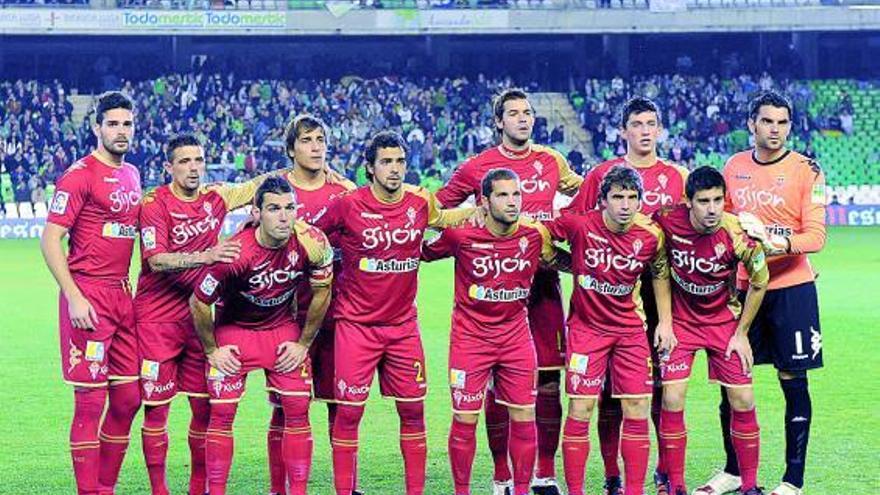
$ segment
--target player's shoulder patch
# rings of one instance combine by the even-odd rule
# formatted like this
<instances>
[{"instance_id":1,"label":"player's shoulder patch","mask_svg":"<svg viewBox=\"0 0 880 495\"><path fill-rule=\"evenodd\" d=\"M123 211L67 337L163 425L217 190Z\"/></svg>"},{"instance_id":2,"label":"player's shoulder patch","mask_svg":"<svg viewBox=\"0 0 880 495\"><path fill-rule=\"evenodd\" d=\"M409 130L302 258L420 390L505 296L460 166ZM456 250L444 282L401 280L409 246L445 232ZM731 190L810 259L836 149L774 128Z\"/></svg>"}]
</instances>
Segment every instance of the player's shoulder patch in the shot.
<instances>
[{"instance_id":1,"label":"player's shoulder patch","mask_svg":"<svg viewBox=\"0 0 880 495\"><path fill-rule=\"evenodd\" d=\"M294 230L297 240L306 252L311 262L323 266L328 264L332 264L334 253L324 233L316 227L302 220L297 219L294 223Z\"/></svg>"},{"instance_id":2,"label":"player's shoulder patch","mask_svg":"<svg viewBox=\"0 0 880 495\"><path fill-rule=\"evenodd\" d=\"M635 214L633 224L649 232L654 236L659 238L661 235L661 229L659 225L649 217L639 212Z\"/></svg>"},{"instance_id":3,"label":"player's shoulder patch","mask_svg":"<svg viewBox=\"0 0 880 495\"><path fill-rule=\"evenodd\" d=\"M155 202L158 198L157 199L158 187L147 192L142 196L141 201L141 205L144 206Z\"/></svg>"},{"instance_id":4,"label":"player's shoulder patch","mask_svg":"<svg viewBox=\"0 0 880 495\"><path fill-rule=\"evenodd\" d=\"M413 194L422 198L426 200L430 200L432 193L423 187L404 183L403 188L404 193L408 193Z\"/></svg>"}]
</instances>

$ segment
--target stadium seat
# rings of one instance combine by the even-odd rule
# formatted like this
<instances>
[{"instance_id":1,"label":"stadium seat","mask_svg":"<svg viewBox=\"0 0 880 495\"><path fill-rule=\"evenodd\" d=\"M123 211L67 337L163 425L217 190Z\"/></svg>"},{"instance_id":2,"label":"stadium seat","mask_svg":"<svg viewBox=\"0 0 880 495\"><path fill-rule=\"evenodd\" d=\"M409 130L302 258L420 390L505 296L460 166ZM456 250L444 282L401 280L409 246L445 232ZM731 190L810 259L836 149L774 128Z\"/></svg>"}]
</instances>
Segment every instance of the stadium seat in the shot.
<instances>
[{"instance_id":1,"label":"stadium seat","mask_svg":"<svg viewBox=\"0 0 880 495\"><path fill-rule=\"evenodd\" d=\"M4 206L6 218L11 219L15 219L19 218L18 211L15 203L6 203Z\"/></svg>"},{"instance_id":2,"label":"stadium seat","mask_svg":"<svg viewBox=\"0 0 880 495\"><path fill-rule=\"evenodd\" d=\"M41 219L43 218L47 218L48 212L47 206L45 202L38 202L33 205L34 213L35 218Z\"/></svg>"},{"instance_id":3,"label":"stadium seat","mask_svg":"<svg viewBox=\"0 0 880 495\"><path fill-rule=\"evenodd\" d=\"M32 204L29 202L21 202L18 206L19 217L22 219L34 219L34 212Z\"/></svg>"}]
</instances>

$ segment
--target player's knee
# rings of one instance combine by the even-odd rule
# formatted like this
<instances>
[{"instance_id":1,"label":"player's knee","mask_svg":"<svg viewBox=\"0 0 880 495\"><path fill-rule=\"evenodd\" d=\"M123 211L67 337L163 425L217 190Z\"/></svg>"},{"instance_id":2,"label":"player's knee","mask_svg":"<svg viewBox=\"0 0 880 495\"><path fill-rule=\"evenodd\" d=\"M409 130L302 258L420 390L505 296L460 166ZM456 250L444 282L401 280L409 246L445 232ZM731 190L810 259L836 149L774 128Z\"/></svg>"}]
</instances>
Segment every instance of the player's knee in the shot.
<instances>
[{"instance_id":1,"label":"player's knee","mask_svg":"<svg viewBox=\"0 0 880 495\"><path fill-rule=\"evenodd\" d=\"M75 400L75 406L74 415L80 420L90 419L99 421L103 413L107 397L107 390L103 388L76 388L74 396Z\"/></svg>"},{"instance_id":2,"label":"player's knee","mask_svg":"<svg viewBox=\"0 0 880 495\"><path fill-rule=\"evenodd\" d=\"M308 415L309 409L309 398L297 396L282 396L281 401L283 416L283 423L287 428L296 427L301 427L307 425L309 421Z\"/></svg>"},{"instance_id":3,"label":"player's knee","mask_svg":"<svg viewBox=\"0 0 880 495\"><path fill-rule=\"evenodd\" d=\"M284 424L284 419L285 415L282 407L274 406L276 407L272 407L272 413L270 419L270 426L277 427L282 427Z\"/></svg>"},{"instance_id":4,"label":"player's knee","mask_svg":"<svg viewBox=\"0 0 880 495\"><path fill-rule=\"evenodd\" d=\"M783 381L790 380L807 379L807 370L798 370L792 371L778 370L778 378Z\"/></svg>"},{"instance_id":5,"label":"player's knee","mask_svg":"<svg viewBox=\"0 0 880 495\"><path fill-rule=\"evenodd\" d=\"M201 432L207 429L210 419L211 409L209 399L202 397L189 397L189 401L192 418L191 416L190 428L192 431Z\"/></svg>"},{"instance_id":6,"label":"player's knee","mask_svg":"<svg viewBox=\"0 0 880 495\"><path fill-rule=\"evenodd\" d=\"M111 385L109 394L110 402L109 406L110 410L113 414L121 416L132 417L136 414L141 404L141 398L139 385L137 381L128 382Z\"/></svg>"},{"instance_id":7,"label":"player's knee","mask_svg":"<svg viewBox=\"0 0 880 495\"><path fill-rule=\"evenodd\" d=\"M683 410L685 405L685 391L682 386L668 385L664 387L661 401L664 410L675 412Z\"/></svg>"},{"instance_id":8,"label":"player's knee","mask_svg":"<svg viewBox=\"0 0 880 495\"><path fill-rule=\"evenodd\" d=\"M560 370L540 370L538 374L538 381L537 383L538 393L549 394L558 394L560 389Z\"/></svg>"},{"instance_id":9,"label":"player's knee","mask_svg":"<svg viewBox=\"0 0 880 495\"><path fill-rule=\"evenodd\" d=\"M334 428L345 430L352 430L356 431L358 428L364 412L364 407L360 405L339 404L338 407L334 424Z\"/></svg>"},{"instance_id":10,"label":"player's knee","mask_svg":"<svg viewBox=\"0 0 880 495\"><path fill-rule=\"evenodd\" d=\"M152 406L145 406L143 426L146 428L163 428L167 425L170 408L170 404L162 404L164 405Z\"/></svg>"},{"instance_id":11,"label":"player's knee","mask_svg":"<svg viewBox=\"0 0 880 495\"><path fill-rule=\"evenodd\" d=\"M424 424L424 403L421 401L396 401L396 406L401 425L403 426L422 427Z\"/></svg>"},{"instance_id":12,"label":"player's knee","mask_svg":"<svg viewBox=\"0 0 880 495\"><path fill-rule=\"evenodd\" d=\"M512 421L521 422L527 422L534 421L536 417L534 408L520 408L510 407L509 410L509 416Z\"/></svg>"},{"instance_id":13,"label":"player's knee","mask_svg":"<svg viewBox=\"0 0 880 495\"><path fill-rule=\"evenodd\" d=\"M579 420L585 421L590 419L595 403L595 399L586 399L583 398L579 399L569 399L568 415Z\"/></svg>"},{"instance_id":14,"label":"player's knee","mask_svg":"<svg viewBox=\"0 0 880 495\"><path fill-rule=\"evenodd\" d=\"M478 422L479 414L466 414L454 413L453 416L455 422L466 424L475 424Z\"/></svg>"},{"instance_id":15,"label":"player's knee","mask_svg":"<svg viewBox=\"0 0 880 495\"><path fill-rule=\"evenodd\" d=\"M649 400L646 398L628 398L624 399L621 399L621 403L624 417L634 419L644 419L648 417L649 413Z\"/></svg>"},{"instance_id":16,"label":"player's knee","mask_svg":"<svg viewBox=\"0 0 880 495\"><path fill-rule=\"evenodd\" d=\"M227 431L231 431L236 414L238 405L234 403L217 403L211 404L211 409L209 427L212 430Z\"/></svg>"},{"instance_id":17,"label":"player's knee","mask_svg":"<svg viewBox=\"0 0 880 495\"><path fill-rule=\"evenodd\" d=\"M736 388L729 388L727 391L731 408L736 411L747 411L751 410L755 407L755 403L753 389L750 387L738 387Z\"/></svg>"}]
</instances>

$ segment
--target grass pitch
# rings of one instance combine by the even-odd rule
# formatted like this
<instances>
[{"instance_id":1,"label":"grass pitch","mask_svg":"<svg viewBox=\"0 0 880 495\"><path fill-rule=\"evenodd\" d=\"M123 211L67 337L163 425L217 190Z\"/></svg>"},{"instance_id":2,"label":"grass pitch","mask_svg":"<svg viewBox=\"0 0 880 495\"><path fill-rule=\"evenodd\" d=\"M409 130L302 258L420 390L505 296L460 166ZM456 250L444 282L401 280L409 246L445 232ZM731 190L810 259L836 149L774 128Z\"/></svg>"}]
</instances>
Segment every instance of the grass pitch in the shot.
<instances>
[{"instance_id":1,"label":"grass pitch","mask_svg":"<svg viewBox=\"0 0 880 495\"><path fill-rule=\"evenodd\" d=\"M814 414L806 483L808 495L876 493L880 488L875 470L880 447L880 352L878 346L880 286L880 228L833 228L824 252L811 258L820 274L818 281L826 368L810 374ZM42 262L37 241L1 241L0 248L0 304L2 308L0 398L0 494L75 493L67 443L72 404L72 390L60 381L56 285ZM452 486L446 451L446 437L451 417L446 379L447 346L453 285L451 261L422 265L420 281L419 310L427 359L430 390L426 406L429 434L428 495L452 494ZM397 420L392 402L380 399L375 390L361 427L360 485L368 494L403 494L402 463L397 444ZM268 492L265 439L270 410L265 401L260 374L249 379L249 392L241 406L235 427L236 449L229 493L253 495ZM706 479L722 462L717 410L718 390L705 384L705 361L701 356L694 371L687 412L689 433L688 480L692 487ZM760 367L756 373L758 413L762 429L762 456L759 481L769 489L775 486L784 470L783 400L772 368ZM185 399L179 398L172 405L168 481L173 493L186 493L189 466L186 435L189 410ZM324 405L313 402L312 417L315 445L310 494L332 494L332 475ZM136 420L117 494L145 494L150 492L140 448L140 415ZM490 494L491 462L481 424L473 479L474 493ZM601 493L602 466L595 434L587 473L589 494ZM556 463L561 479L561 458Z\"/></svg>"}]
</instances>

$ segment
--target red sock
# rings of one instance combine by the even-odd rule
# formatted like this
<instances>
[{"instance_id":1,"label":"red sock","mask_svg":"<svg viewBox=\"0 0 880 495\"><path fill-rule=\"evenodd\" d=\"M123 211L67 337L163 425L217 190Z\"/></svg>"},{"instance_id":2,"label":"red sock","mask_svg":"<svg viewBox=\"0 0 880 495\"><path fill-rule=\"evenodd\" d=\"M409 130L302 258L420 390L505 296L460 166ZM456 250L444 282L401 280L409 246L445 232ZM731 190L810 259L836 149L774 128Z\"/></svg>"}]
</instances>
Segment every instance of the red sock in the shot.
<instances>
[{"instance_id":1,"label":"red sock","mask_svg":"<svg viewBox=\"0 0 880 495\"><path fill-rule=\"evenodd\" d=\"M510 421L510 430L509 449L513 467L514 495L528 495L530 491L531 480L533 475L536 461L537 438L536 425L534 421Z\"/></svg>"},{"instance_id":2,"label":"red sock","mask_svg":"<svg viewBox=\"0 0 880 495\"><path fill-rule=\"evenodd\" d=\"M584 487L585 471L590 449L589 428L589 421L576 419L569 415L566 420L563 433L562 444L564 473L569 495L584 495Z\"/></svg>"},{"instance_id":3,"label":"red sock","mask_svg":"<svg viewBox=\"0 0 880 495\"><path fill-rule=\"evenodd\" d=\"M210 421L206 439L206 462L209 493L213 495L225 495L228 478L232 462L234 449L233 430L233 424L237 409L237 403L213 403L211 407Z\"/></svg>"},{"instance_id":4,"label":"red sock","mask_svg":"<svg viewBox=\"0 0 880 495\"><path fill-rule=\"evenodd\" d=\"M98 478L99 444L98 433L100 420L104 410L108 390L104 388L74 389L74 411L69 434L70 450L78 495L94 495L98 493Z\"/></svg>"},{"instance_id":5,"label":"red sock","mask_svg":"<svg viewBox=\"0 0 880 495\"><path fill-rule=\"evenodd\" d=\"M748 411L740 411L732 410L732 416L730 432L733 445L736 454L742 480L742 485L741 489L743 492L756 487L756 479L759 462L760 446L760 430L757 420L755 408Z\"/></svg>"},{"instance_id":6,"label":"red sock","mask_svg":"<svg viewBox=\"0 0 880 495\"><path fill-rule=\"evenodd\" d=\"M470 495L471 472L476 449L476 423L471 424L460 422L453 418L448 439L448 452L454 484L455 495Z\"/></svg>"},{"instance_id":7,"label":"red sock","mask_svg":"<svg viewBox=\"0 0 880 495\"><path fill-rule=\"evenodd\" d=\"M338 404L332 439L333 472L336 495L350 495L355 488L355 482L357 475L358 429L365 407L358 405Z\"/></svg>"},{"instance_id":8,"label":"red sock","mask_svg":"<svg viewBox=\"0 0 880 495\"><path fill-rule=\"evenodd\" d=\"M192 415L189 430L188 440L191 458L191 468L189 490L189 495L204 495L207 491L206 454L206 438L210 417L210 404L208 398L189 396L189 402Z\"/></svg>"},{"instance_id":9,"label":"red sock","mask_svg":"<svg viewBox=\"0 0 880 495\"><path fill-rule=\"evenodd\" d=\"M506 481L511 480L512 476L509 464L508 446L509 430L509 416L507 407L496 403L494 391L490 389L486 393L485 412L488 441L488 445L494 461L494 480L499 481Z\"/></svg>"},{"instance_id":10,"label":"red sock","mask_svg":"<svg viewBox=\"0 0 880 495\"><path fill-rule=\"evenodd\" d=\"M651 418L658 446L658 452L663 452L663 442L660 435L661 429L662 400L663 390L662 386L659 386L659 380L655 379L655 385L652 392L651 413ZM664 456L658 455L656 469L657 472L667 474L668 470Z\"/></svg>"},{"instance_id":11,"label":"red sock","mask_svg":"<svg viewBox=\"0 0 880 495\"><path fill-rule=\"evenodd\" d=\"M685 468L687 437L687 432L684 419L684 411L673 412L663 409L661 413L660 434L661 441L660 446L660 455L663 459L662 463L668 475L673 492L678 489L686 491L685 474Z\"/></svg>"},{"instance_id":12,"label":"red sock","mask_svg":"<svg viewBox=\"0 0 880 495\"><path fill-rule=\"evenodd\" d=\"M420 401L413 402L397 401L396 406L400 420L400 449L404 460L406 495L423 495L426 481L427 437L424 415L424 403Z\"/></svg>"},{"instance_id":13,"label":"red sock","mask_svg":"<svg viewBox=\"0 0 880 495\"><path fill-rule=\"evenodd\" d=\"M282 446L284 427L284 416L283 409L277 405L273 404L273 409L267 436L267 443L268 459L270 478L270 492L278 494L286 494L286 473L282 451Z\"/></svg>"},{"instance_id":14,"label":"red sock","mask_svg":"<svg viewBox=\"0 0 880 495\"><path fill-rule=\"evenodd\" d=\"M313 444L312 434L308 416L310 400L308 397L282 396L281 399L284 415L283 446L283 456L290 487L290 495L306 495L310 472L312 458Z\"/></svg>"},{"instance_id":15,"label":"red sock","mask_svg":"<svg viewBox=\"0 0 880 495\"><path fill-rule=\"evenodd\" d=\"M619 399L611 398L609 389L607 396L604 391L600 399L597 426L601 454L603 459L605 475L607 477L620 477L620 472L618 460L620 443L620 431L623 418L622 411L622 407Z\"/></svg>"},{"instance_id":16,"label":"red sock","mask_svg":"<svg viewBox=\"0 0 880 495\"><path fill-rule=\"evenodd\" d=\"M113 493L126 452L129 443L131 426L134 418L139 408L141 399L138 381L110 383L109 392L109 405L100 430L100 453L99 484L102 492Z\"/></svg>"},{"instance_id":17,"label":"red sock","mask_svg":"<svg viewBox=\"0 0 880 495\"><path fill-rule=\"evenodd\" d=\"M170 404L155 406L145 406L144 420L141 432L142 438L142 449L151 486L151 495L169 495L166 479L166 462L169 440L167 430L168 415L170 411Z\"/></svg>"},{"instance_id":18,"label":"red sock","mask_svg":"<svg viewBox=\"0 0 880 495\"><path fill-rule=\"evenodd\" d=\"M536 405L537 449L537 468L536 477L541 478L556 478L555 457L559 444L562 415L562 409L559 388L552 391L539 391L537 396Z\"/></svg>"},{"instance_id":19,"label":"red sock","mask_svg":"<svg viewBox=\"0 0 880 495\"><path fill-rule=\"evenodd\" d=\"M644 495L644 488L650 449L650 442L648 420L642 419L624 418L622 428L620 448L624 463L624 480L625 486L624 490L627 495Z\"/></svg>"}]
</instances>

